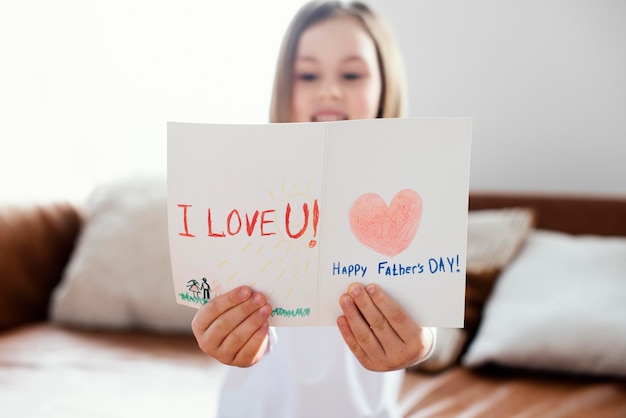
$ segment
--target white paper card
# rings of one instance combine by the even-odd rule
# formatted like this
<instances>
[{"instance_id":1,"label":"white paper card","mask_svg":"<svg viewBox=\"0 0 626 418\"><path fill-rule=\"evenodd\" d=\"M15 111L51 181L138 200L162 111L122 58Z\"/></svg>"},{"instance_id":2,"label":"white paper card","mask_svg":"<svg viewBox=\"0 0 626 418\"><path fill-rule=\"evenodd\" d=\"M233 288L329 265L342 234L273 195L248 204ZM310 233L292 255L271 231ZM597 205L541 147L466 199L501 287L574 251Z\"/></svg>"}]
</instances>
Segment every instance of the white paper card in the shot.
<instances>
[{"instance_id":1,"label":"white paper card","mask_svg":"<svg viewBox=\"0 0 626 418\"><path fill-rule=\"evenodd\" d=\"M341 312L338 300L351 282L377 283L423 326L463 327L471 125L470 118L414 118L410 119L380 119L336 122L253 125L232 125L168 123L168 215L171 259L177 303L199 307L221 294L240 285L250 285L266 294L273 309L271 326L334 325Z\"/></svg>"}]
</instances>

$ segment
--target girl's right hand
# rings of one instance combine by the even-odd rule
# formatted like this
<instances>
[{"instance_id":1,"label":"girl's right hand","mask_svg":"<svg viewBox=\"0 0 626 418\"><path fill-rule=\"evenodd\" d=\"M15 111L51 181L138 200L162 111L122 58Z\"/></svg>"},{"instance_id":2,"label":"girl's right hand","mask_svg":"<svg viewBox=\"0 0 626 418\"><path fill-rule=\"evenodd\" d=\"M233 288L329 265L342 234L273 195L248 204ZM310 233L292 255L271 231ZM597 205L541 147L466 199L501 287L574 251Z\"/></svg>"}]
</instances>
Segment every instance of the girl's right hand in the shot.
<instances>
[{"instance_id":1,"label":"girl's right hand","mask_svg":"<svg viewBox=\"0 0 626 418\"><path fill-rule=\"evenodd\" d=\"M256 364L267 350L269 342L269 317L272 311L265 295L259 292L252 291L251 287L241 286L213 299L199 310L192 321L191 328L200 348L208 355L227 365L242 367L248 367Z\"/></svg>"}]
</instances>

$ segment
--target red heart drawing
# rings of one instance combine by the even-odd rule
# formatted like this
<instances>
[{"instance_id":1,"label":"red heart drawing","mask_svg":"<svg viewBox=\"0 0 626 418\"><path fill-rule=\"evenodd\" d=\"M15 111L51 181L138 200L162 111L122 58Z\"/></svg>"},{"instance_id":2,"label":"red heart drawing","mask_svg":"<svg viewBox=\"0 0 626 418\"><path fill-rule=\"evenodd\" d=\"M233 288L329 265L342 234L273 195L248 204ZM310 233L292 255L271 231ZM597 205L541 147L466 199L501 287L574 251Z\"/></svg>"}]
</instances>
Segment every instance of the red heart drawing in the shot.
<instances>
[{"instance_id":1,"label":"red heart drawing","mask_svg":"<svg viewBox=\"0 0 626 418\"><path fill-rule=\"evenodd\" d=\"M350 225L354 235L361 243L379 253L392 257L406 250L415 237L421 221L423 205L421 196L416 192L410 189L404 189L394 196L389 207L378 194L368 193L361 196L354 201L349 212Z\"/></svg>"}]
</instances>

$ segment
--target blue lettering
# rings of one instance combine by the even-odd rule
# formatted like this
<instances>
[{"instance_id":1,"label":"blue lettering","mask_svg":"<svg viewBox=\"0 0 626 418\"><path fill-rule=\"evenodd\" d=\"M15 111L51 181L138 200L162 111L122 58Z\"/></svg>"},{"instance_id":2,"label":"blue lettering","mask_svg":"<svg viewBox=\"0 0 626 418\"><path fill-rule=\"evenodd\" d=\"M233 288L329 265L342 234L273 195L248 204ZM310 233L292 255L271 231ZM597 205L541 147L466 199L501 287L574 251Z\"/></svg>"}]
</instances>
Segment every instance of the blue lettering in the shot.
<instances>
[{"instance_id":1,"label":"blue lettering","mask_svg":"<svg viewBox=\"0 0 626 418\"><path fill-rule=\"evenodd\" d=\"M364 277L367 271L367 267L359 264L350 264L346 266L342 266L340 262L333 262L332 275L345 275L349 277L356 276Z\"/></svg>"},{"instance_id":2,"label":"blue lettering","mask_svg":"<svg viewBox=\"0 0 626 418\"><path fill-rule=\"evenodd\" d=\"M333 261L333 275L340 274L340 263L334 263Z\"/></svg>"},{"instance_id":3,"label":"blue lettering","mask_svg":"<svg viewBox=\"0 0 626 418\"><path fill-rule=\"evenodd\" d=\"M389 265L388 261L383 261L378 263L378 275L392 276L413 275L423 273L424 266L419 263L416 265L411 265L393 264Z\"/></svg>"},{"instance_id":4,"label":"blue lettering","mask_svg":"<svg viewBox=\"0 0 626 418\"><path fill-rule=\"evenodd\" d=\"M430 258L429 261L429 267L430 271L432 274L436 273L440 271L442 272L446 272L446 268L442 257L439 257L439 259L434 258Z\"/></svg>"},{"instance_id":5,"label":"blue lettering","mask_svg":"<svg viewBox=\"0 0 626 418\"><path fill-rule=\"evenodd\" d=\"M446 257L446 259L450 268L450 270L448 271L452 272L454 268L454 259L452 258Z\"/></svg>"}]
</instances>

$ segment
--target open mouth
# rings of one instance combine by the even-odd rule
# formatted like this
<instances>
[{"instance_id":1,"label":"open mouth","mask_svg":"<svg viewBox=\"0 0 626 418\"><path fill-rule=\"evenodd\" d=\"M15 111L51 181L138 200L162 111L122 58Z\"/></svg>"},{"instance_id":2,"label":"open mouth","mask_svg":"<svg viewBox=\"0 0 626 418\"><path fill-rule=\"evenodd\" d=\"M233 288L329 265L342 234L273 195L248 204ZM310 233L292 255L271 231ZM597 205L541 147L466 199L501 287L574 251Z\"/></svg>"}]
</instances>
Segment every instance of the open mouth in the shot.
<instances>
[{"instance_id":1,"label":"open mouth","mask_svg":"<svg viewBox=\"0 0 626 418\"><path fill-rule=\"evenodd\" d=\"M321 113L319 114L313 115L312 120L314 122L327 122L343 120L348 120L347 115L339 113Z\"/></svg>"}]
</instances>

